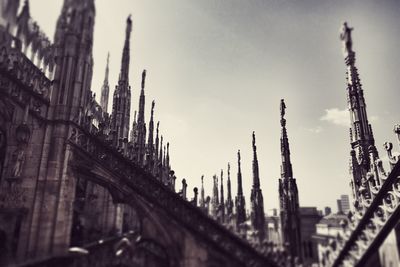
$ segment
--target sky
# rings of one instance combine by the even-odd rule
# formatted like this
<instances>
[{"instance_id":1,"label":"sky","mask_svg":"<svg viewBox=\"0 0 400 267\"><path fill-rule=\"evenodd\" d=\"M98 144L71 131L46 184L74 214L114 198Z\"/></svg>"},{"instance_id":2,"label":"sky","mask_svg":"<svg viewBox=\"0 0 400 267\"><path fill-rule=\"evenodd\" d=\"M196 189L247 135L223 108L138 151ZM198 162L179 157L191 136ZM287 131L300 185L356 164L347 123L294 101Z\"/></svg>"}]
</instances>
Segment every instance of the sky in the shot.
<instances>
[{"instance_id":1,"label":"sky","mask_svg":"<svg viewBox=\"0 0 400 267\"><path fill-rule=\"evenodd\" d=\"M252 130L256 133L261 185L266 213L271 214L271 208L278 208L278 179L280 175L280 127L279 102L284 97L287 106L286 115L293 170L299 189L300 206L332 207L336 212L336 200L343 194L351 194L349 186L349 116L346 106L346 71L339 38L339 29L345 20L353 28L353 46L367 105L367 110L381 157L386 155L382 145L386 140L398 144L393 131L393 125L400 122L399 114L400 56L398 49L400 38L400 1L379 1L259 0L242 1L238 0L180 0L158 1L120 0L116 1L96 0L96 12L93 54L94 60L94 75L91 88L99 98L104 76L107 52L110 52L110 109L113 90L117 83L123 47L126 18L132 13L133 27L131 41L130 83L132 87L132 113L137 110L142 70L147 69L146 88L146 122L149 118L152 99L156 100L155 119L160 121L160 131L170 144L171 164L177 175L176 190L181 189L181 179L186 178L189 187L188 196L193 197L192 187L200 187L200 178L204 173L206 195L212 195L212 176L224 169L225 183L227 165L230 161L233 196L236 194L237 150L241 150L244 193L249 210L252 179ZM49 37L53 38L56 21L61 9L62 0L30 0L31 15Z\"/></svg>"}]
</instances>

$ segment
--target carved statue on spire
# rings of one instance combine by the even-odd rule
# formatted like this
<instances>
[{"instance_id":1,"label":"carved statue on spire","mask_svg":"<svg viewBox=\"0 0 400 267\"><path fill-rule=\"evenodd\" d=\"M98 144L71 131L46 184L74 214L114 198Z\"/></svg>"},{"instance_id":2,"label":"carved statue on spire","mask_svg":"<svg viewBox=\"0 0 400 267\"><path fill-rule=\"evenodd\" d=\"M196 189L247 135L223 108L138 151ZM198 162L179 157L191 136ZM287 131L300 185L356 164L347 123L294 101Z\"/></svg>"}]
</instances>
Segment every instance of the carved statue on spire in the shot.
<instances>
[{"instance_id":1,"label":"carved statue on spire","mask_svg":"<svg viewBox=\"0 0 400 267\"><path fill-rule=\"evenodd\" d=\"M346 57L347 56L348 56L351 51L352 53L352 45L351 30L352 32L353 28L348 27L347 22L344 22L341 29L340 38L342 40L343 46L343 51Z\"/></svg>"},{"instance_id":2,"label":"carved statue on spire","mask_svg":"<svg viewBox=\"0 0 400 267\"><path fill-rule=\"evenodd\" d=\"M142 89L146 86L145 85L146 72L145 68L142 73L142 80L141 87Z\"/></svg>"},{"instance_id":3,"label":"carved statue on spire","mask_svg":"<svg viewBox=\"0 0 400 267\"><path fill-rule=\"evenodd\" d=\"M286 106L284 102L284 99L281 99L280 109L281 119L282 119L284 118Z\"/></svg>"},{"instance_id":4,"label":"carved statue on spire","mask_svg":"<svg viewBox=\"0 0 400 267\"><path fill-rule=\"evenodd\" d=\"M280 108L281 124L282 127L284 127L286 123L286 120L284 119L286 106L284 100L285 99L281 99Z\"/></svg>"}]
</instances>

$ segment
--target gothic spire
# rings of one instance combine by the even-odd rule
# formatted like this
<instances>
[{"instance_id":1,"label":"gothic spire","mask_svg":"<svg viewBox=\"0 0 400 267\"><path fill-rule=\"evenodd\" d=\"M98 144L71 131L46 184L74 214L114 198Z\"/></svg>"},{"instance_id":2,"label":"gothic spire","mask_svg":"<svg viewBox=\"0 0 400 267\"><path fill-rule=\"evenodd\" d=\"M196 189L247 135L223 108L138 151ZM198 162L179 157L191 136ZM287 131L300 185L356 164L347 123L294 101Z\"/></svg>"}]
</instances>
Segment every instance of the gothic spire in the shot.
<instances>
[{"instance_id":1,"label":"gothic spire","mask_svg":"<svg viewBox=\"0 0 400 267\"><path fill-rule=\"evenodd\" d=\"M369 168L368 146L375 146L374 138L371 126L368 121L363 90L359 77L358 71L355 65L355 53L352 49L352 43L351 32L354 28L349 28L346 22L342 26L342 31L340 35L343 44L343 48L347 70L347 86L348 108L351 116L351 145L353 149L361 147L361 151L364 162L362 164Z\"/></svg>"},{"instance_id":2,"label":"gothic spire","mask_svg":"<svg viewBox=\"0 0 400 267\"><path fill-rule=\"evenodd\" d=\"M233 212L233 204L231 192L231 188L230 171L230 165L228 162L227 177L227 197L226 206L228 218L229 218L230 214L231 216Z\"/></svg>"},{"instance_id":3,"label":"gothic spire","mask_svg":"<svg viewBox=\"0 0 400 267\"><path fill-rule=\"evenodd\" d=\"M163 182L164 182L163 171L163 137L162 134L160 139L159 154L157 167L157 171L158 179Z\"/></svg>"},{"instance_id":4,"label":"gothic spire","mask_svg":"<svg viewBox=\"0 0 400 267\"><path fill-rule=\"evenodd\" d=\"M111 128L115 134L114 139L114 143L117 147L121 147L128 138L129 132L130 116L131 94L131 89L128 78L129 74L129 43L130 35L132 27L132 22L129 15L127 19L125 42L123 50L120 75L118 83L114 92L113 99L113 107L111 119Z\"/></svg>"},{"instance_id":5,"label":"gothic spire","mask_svg":"<svg viewBox=\"0 0 400 267\"><path fill-rule=\"evenodd\" d=\"M280 119L281 127L281 156L282 160L281 171L281 177L284 178L288 178L293 177L292 171L292 167L290 157L290 151L289 144L286 127L286 119L284 118L285 114L286 105L285 104L284 99L281 99L280 108L281 121Z\"/></svg>"},{"instance_id":6,"label":"gothic spire","mask_svg":"<svg viewBox=\"0 0 400 267\"><path fill-rule=\"evenodd\" d=\"M109 90L109 59L110 55L108 52L107 58L107 62L105 72L105 76L103 84L101 90L101 99L100 104L103 111L107 113L108 109Z\"/></svg>"},{"instance_id":7,"label":"gothic spire","mask_svg":"<svg viewBox=\"0 0 400 267\"><path fill-rule=\"evenodd\" d=\"M212 206L212 215L216 220L218 217L219 202L218 185L218 179L217 175L214 175L213 178L213 195L211 200Z\"/></svg>"},{"instance_id":8,"label":"gothic spire","mask_svg":"<svg viewBox=\"0 0 400 267\"><path fill-rule=\"evenodd\" d=\"M143 70L142 74L141 91L139 102L138 121L137 120L138 126L138 145L137 143L138 151L138 162L140 165L144 163L143 162L145 151L145 140L146 136L145 123L145 96L144 92L146 75L146 70Z\"/></svg>"},{"instance_id":9,"label":"gothic spire","mask_svg":"<svg viewBox=\"0 0 400 267\"><path fill-rule=\"evenodd\" d=\"M237 154L238 160L238 165L237 182L238 184L237 189L238 191L237 190L237 195L239 196L243 195L242 182L241 165L241 160L240 151L239 149Z\"/></svg>"},{"instance_id":10,"label":"gothic spire","mask_svg":"<svg viewBox=\"0 0 400 267\"><path fill-rule=\"evenodd\" d=\"M281 134L281 154L282 158L281 173L281 177L279 181L280 214L283 244L288 244L288 252L291 257L292 265L293 265L296 257L301 263L302 259L302 252L300 226L299 201L296 180L293 176L290 158L289 142L288 140L286 128L286 121L284 117L286 108L283 98L280 103L281 127L282 127Z\"/></svg>"},{"instance_id":11,"label":"gothic spire","mask_svg":"<svg viewBox=\"0 0 400 267\"><path fill-rule=\"evenodd\" d=\"M255 133L253 130L252 138L253 156L253 188L259 188L260 186L259 173L259 169L258 164L256 146Z\"/></svg>"},{"instance_id":12,"label":"gothic spire","mask_svg":"<svg viewBox=\"0 0 400 267\"><path fill-rule=\"evenodd\" d=\"M127 19L126 25L125 40L123 51L123 53L121 63L121 68L119 78L119 84L123 83L128 84L129 82L129 74L130 54L130 37L132 29L132 24L131 15L129 15Z\"/></svg>"},{"instance_id":13,"label":"gothic spire","mask_svg":"<svg viewBox=\"0 0 400 267\"><path fill-rule=\"evenodd\" d=\"M153 122L154 110L155 102L153 99L151 109L151 114L149 124L149 130L147 146L147 160L146 164L148 164L148 168L152 169L153 168L154 160L154 142L153 138L154 130L154 120Z\"/></svg>"},{"instance_id":14,"label":"gothic spire","mask_svg":"<svg viewBox=\"0 0 400 267\"><path fill-rule=\"evenodd\" d=\"M237 178L238 186L237 184L238 189L236 199L235 197L236 213L236 225L238 230L240 230L240 225L246 221L245 203L245 199L243 195L242 183L241 164L240 150L238 150L238 171Z\"/></svg>"},{"instance_id":15,"label":"gothic spire","mask_svg":"<svg viewBox=\"0 0 400 267\"><path fill-rule=\"evenodd\" d=\"M200 198L200 202L199 204L201 205L199 205L201 209L204 209L205 207L205 199L204 184L204 175L202 175L201 178L201 187Z\"/></svg>"},{"instance_id":16,"label":"gothic spire","mask_svg":"<svg viewBox=\"0 0 400 267\"><path fill-rule=\"evenodd\" d=\"M159 162L162 166L163 162L163 149L162 151L163 145L163 137L161 134L160 143L160 147L159 158Z\"/></svg>"},{"instance_id":17,"label":"gothic spire","mask_svg":"<svg viewBox=\"0 0 400 267\"><path fill-rule=\"evenodd\" d=\"M154 162L155 162L154 167L155 168L157 167L158 163L159 144L159 122L160 124L159 120L157 123L156 130L155 147L153 154Z\"/></svg>"},{"instance_id":18,"label":"gothic spire","mask_svg":"<svg viewBox=\"0 0 400 267\"><path fill-rule=\"evenodd\" d=\"M166 151L166 160L165 164L168 169L170 166L169 150L169 142L167 142Z\"/></svg>"},{"instance_id":19,"label":"gothic spire","mask_svg":"<svg viewBox=\"0 0 400 267\"><path fill-rule=\"evenodd\" d=\"M353 29L349 27L345 21L341 30L340 36L343 46L343 51L347 68L347 75L346 79L347 83L347 94L348 108L350 115L350 137L351 149L355 151L355 155L358 161L357 166L353 165L351 169L351 172L353 176L352 181L353 192L356 202L361 196L360 188L363 176L366 180L366 176L370 169L371 165L369 151L373 152L373 158L379 158L371 126L368 120L365 101L364 94L357 69L355 65L355 53L352 49L352 42L351 33ZM364 196L368 199L370 196L370 190L368 185L365 185L369 188L366 188ZM380 179L375 180L376 185L380 185Z\"/></svg>"},{"instance_id":20,"label":"gothic spire","mask_svg":"<svg viewBox=\"0 0 400 267\"><path fill-rule=\"evenodd\" d=\"M251 192L251 220L253 228L257 231L260 243L264 240L265 236L265 216L263 202L263 197L262 192L260 188L259 169L258 164L255 139L255 134L254 130L252 135L253 157L253 186Z\"/></svg>"},{"instance_id":21,"label":"gothic spire","mask_svg":"<svg viewBox=\"0 0 400 267\"><path fill-rule=\"evenodd\" d=\"M220 190L220 208L219 206L220 212L220 218L221 222L224 222L225 220L225 204L224 195L223 178L223 171L221 168Z\"/></svg>"}]
</instances>

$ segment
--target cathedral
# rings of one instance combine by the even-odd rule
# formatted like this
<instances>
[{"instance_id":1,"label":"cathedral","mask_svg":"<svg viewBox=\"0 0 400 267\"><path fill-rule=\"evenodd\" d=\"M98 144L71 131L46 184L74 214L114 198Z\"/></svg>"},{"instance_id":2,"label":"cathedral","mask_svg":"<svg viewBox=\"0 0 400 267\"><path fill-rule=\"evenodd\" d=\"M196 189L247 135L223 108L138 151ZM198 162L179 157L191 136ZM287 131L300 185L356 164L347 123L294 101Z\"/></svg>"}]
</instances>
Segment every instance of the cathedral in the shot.
<instances>
[{"instance_id":1,"label":"cathedral","mask_svg":"<svg viewBox=\"0 0 400 267\"><path fill-rule=\"evenodd\" d=\"M189 189L186 179L178 179L170 161L170 143L163 138L155 100L147 101L151 113L146 115L146 79L152 79L151 72L143 69L139 89L133 86L129 76L133 22L130 15L126 18L125 35L120 37L123 45L119 73L110 73L108 54L105 66L104 80L98 101L92 89L93 65L93 38L96 12L94 0L64 0L56 25L53 41L49 39L31 15L29 1L0 0L0 266L123 266L186 267L249 266L253 267L276 266L313 266L312 252L311 235L305 236L299 199L300 193L292 167L284 98L280 102L280 139L281 173L277 180L279 199L279 213L267 214L264 209L264 199L261 185L266 181L260 174L255 131L251 134L252 162L252 184L249 196L245 196L241 151L237 150L237 162L228 164L212 177L212 192L206 192L202 175L200 188ZM375 213L369 210L379 198L378 190L391 179L383 169L367 114L363 92L355 62L355 53L352 48L351 28L344 23L341 35L347 70L347 97L350 116L350 168L354 210L340 222L343 226L336 236L325 237L319 263L323 266L342 266L338 260L352 258L345 255L347 243L341 253L334 250L343 244L344 236L351 241L345 226L354 222L367 223L367 219L357 221L357 216ZM397 171L397 159L391 153L392 144L386 143L391 169ZM368 266L373 266L382 254L375 252ZM114 75L119 79L113 91L109 79ZM131 113L132 101L137 95L139 106ZM397 227L391 232L398 238ZM236 193L231 189L236 184Z\"/></svg>"},{"instance_id":2,"label":"cathedral","mask_svg":"<svg viewBox=\"0 0 400 267\"><path fill-rule=\"evenodd\" d=\"M170 163L169 144L160 132L160 122L155 122L155 101L151 101L151 113L147 119L145 113L146 99L145 88L147 72L143 70L140 88L132 88L129 75L132 19L127 17L118 81L112 94L112 106L108 102L111 87L108 55L99 103L91 89L93 70L93 36L96 12L94 0L65 0L58 18L53 43L31 16L29 2L2 0L1 4L0 37L0 134L1 139L0 168L0 261L2 266L36 262L34 266L200 266L280 266L286 262L284 247L269 241L261 192L255 133L252 137L253 159L253 178L248 215L242 185L240 150L237 155L237 194L233 195L230 163L224 177L224 170L213 178L214 185L212 197L206 197L204 187L194 189L191 197L185 178L176 186L176 177ZM139 106L131 119L131 99L138 92ZM286 187L281 200L299 206L292 200L285 200L292 190Z\"/></svg>"}]
</instances>

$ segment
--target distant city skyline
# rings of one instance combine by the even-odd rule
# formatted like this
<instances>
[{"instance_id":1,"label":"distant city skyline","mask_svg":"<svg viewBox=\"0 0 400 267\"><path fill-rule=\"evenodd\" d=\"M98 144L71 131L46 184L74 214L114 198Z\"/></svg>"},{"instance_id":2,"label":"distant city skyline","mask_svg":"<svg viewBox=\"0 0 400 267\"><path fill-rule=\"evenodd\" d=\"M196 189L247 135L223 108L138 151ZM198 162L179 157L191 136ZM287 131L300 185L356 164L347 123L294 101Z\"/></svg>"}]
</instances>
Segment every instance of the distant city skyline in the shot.
<instances>
[{"instance_id":1,"label":"distant city skyline","mask_svg":"<svg viewBox=\"0 0 400 267\"><path fill-rule=\"evenodd\" d=\"M167 3L152 1L121 1L118 6L104 0L97 0L94 45L94 75L92 85L99 101L101 87L104 77L107 53L110 52L110 104L120 68L126 18L131 12L133 21L130 80L132 88L131 124L138 105L141 71L147 68L146 91L146 123L149 119L151 100L156 99L155 120L160 120L160 128L165 140L170 142L171 165L177 173L176 190L180 190L182 178L186 178L188 185L188 198L192 198L194 186L200 188L200 176L205 174L206 195L212 195L212 176L231 163L232 194L236 195L237 150L241 149L242 159L243 187L248 210L252 178L252 159L251 132L256 131L261 186L266 210L271 215L271 208L278 208L278 179L280 175L280 149L279 100L284 97L287 105L287 124L294 175L297 180L301 206L316 206L321 210L326 206L335 207L337 197L342 194L350 195L348 165L350 148L348 131L349 115L346 108L345 67L338 35L341 24L345 19L353 29L353 38L359 72L364 89L368 112L381 158L386 158L381 144L387 140L396 143L392 130L395 123L400 123L399 108L397 104L400 63L400 56L397 52L400 33L398 23L399 3L394 1L339 1L331 2L307 1L303 2L253 1L246 3L239 1L192 1L174 0ZM62 1L46 0L30 0L32 16L52 40L55 22L60 12Z\"/></svg>"}]
</instances>

